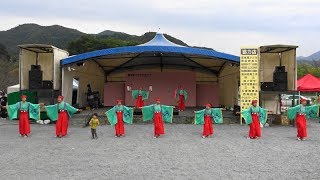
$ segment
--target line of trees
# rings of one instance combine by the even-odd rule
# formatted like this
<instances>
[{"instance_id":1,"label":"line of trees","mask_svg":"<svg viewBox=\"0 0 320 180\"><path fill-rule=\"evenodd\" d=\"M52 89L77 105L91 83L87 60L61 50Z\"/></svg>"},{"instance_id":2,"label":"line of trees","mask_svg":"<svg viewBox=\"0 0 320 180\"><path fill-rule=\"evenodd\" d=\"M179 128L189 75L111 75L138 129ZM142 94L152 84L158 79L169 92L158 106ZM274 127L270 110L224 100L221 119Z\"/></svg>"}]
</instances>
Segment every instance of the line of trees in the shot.
<instances>
[{"instance_id":1,"label":"line of trees","mask_svg":"<svg viewBox=\"0 0 320 180\"><path fill-rule=\"evenodd\" d=\"M315 76L320 78L320 61L314 61L314 62L298 64L297 69L297 74L298 78L305 76L307 74L311 74Z\"/></svg>"},{"instance_id":2,"label":"line of trees","mask_svg":"<svg viewBox=\"0 0 320 180\"><path fill-rule=\"evenodd\" d=\"M85 35L87 36L83 36L80 38L70 42L67 49L71 56L72 55L73 55L102 49L118 47L129 46L133 46L139 44L138 42L127 40L122 40L109 37L107 38L102 38L91 35Z\"/></svg>"},{"instance_id":3,"label":"line of trees","mask_svg":"<svg viewBox=\"0 0 320 180\"><path fill-rule=\"evenodd\" d=\"M5 90L7 87L18 83L18 79L19 79L18 75L19 73L18 66L18 62L13 60L12 59L9 54L6 48L3 44L0 44L0 73L1 71L0 80L0 90Z\"/></svg>"}]
</instances>

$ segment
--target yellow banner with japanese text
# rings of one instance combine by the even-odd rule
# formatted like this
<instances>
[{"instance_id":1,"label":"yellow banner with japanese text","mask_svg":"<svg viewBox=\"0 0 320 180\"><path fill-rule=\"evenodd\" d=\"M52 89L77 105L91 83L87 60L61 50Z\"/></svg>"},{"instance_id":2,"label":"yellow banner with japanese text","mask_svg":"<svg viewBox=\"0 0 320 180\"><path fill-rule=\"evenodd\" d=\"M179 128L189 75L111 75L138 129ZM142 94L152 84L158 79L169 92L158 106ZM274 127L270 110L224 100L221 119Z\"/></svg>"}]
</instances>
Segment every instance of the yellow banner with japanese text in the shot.
<instances>
[{"instance_id":1,"label":"yellow banner with japanese text","mask_svg":"<svg viewBox=\"0 0 320 180\"><path fill-rule=\"evenodd\" d=\"M258 100L258 104L259 102L259 92L260 88L259 77L259 51L258 47L241 47L240 64L240 101L241 111L250 107L252 99L253 100Z\"/></svg>"}]
</instances>

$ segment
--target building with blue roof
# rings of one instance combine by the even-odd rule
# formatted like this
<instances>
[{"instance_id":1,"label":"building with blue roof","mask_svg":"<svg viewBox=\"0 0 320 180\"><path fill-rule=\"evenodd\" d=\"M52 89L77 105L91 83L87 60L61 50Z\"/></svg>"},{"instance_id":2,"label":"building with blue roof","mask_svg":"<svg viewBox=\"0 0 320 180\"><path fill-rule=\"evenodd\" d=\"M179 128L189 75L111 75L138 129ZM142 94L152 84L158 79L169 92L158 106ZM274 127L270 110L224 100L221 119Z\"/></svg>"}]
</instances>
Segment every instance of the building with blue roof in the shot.
<instances>
[{"instance_id":1,"label":"building with blue roof","mask_svg":"<svg viewBox=\"0 0 320 180\"><path fill-rule=\"evenodd\" d=\"M189 93L189 97L186 103L188 107L202 106L209 102L216 106L220 104L230 105L234 105L234 100L238 95L239 67L240 60L238 56L220 52L209 49L181 46L167 40L163 34L157 33L154 38L147 43L135 46L119 47L99 50L68 57L61 60L62 74L62 94L66 97L66 101L71 101L72 97L72 79L76 78L79 82L79 91L77 100L81 107L85 105L87 100L85 94L89 83L92 89L99 92L105 106L109 106L114 105L116 99L123 99L126 105L135 105L130 93L126 88L137 89L141 87L146 90L152 88L149 99L145 102L150 105L156 97L160 97L164 104L176 105L176 101L173 97L174 90L180 85L184 86Z\"/></svg>"}]
</instances>

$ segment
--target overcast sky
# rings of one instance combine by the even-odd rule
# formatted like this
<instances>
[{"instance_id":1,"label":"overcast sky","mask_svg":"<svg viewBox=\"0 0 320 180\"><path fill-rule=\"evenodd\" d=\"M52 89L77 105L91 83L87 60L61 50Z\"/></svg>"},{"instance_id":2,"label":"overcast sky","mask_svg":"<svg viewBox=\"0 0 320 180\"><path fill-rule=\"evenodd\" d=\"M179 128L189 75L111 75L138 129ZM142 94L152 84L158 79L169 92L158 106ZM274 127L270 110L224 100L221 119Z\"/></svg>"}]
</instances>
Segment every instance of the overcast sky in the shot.
<instances>
[{"instance_id":1,"label":"overcast sky","mask_svg":"<svg viewBox=\"0 0 320 180\"><path fill-rule=\"evenodd\" d=\"M193 46L203 46L210 47L216 50L233 54L239 55L240 46L251 45L256 46L272 44L289 44L298 45L298 56L307 56L315 52L320 50L320 0L216 0L56 0L52 1L38 0L2 0L0 8L0 30L7 30L20 24L29 23L36 23L42 25L52 25L57 24L68 27L77 29L86 33L98 33L104 30L111 30L125 32L131 34L140 35L149 31L158 31L159 26L161 32L169 34L176 37Z\"/></svg>"}]
</instances>

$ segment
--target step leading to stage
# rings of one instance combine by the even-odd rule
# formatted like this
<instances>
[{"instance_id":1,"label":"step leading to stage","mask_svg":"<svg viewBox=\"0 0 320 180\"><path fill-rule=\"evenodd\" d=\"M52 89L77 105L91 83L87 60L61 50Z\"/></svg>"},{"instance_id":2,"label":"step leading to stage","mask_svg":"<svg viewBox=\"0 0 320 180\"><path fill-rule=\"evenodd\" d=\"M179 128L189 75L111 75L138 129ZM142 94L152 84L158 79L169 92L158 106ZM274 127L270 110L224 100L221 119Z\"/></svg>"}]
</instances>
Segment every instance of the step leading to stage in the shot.
<instances>
[{"instance_id":1,"label":"step leading to stage","mask_svg":"<svg viewBox=\"0 0 320 180\"><path fill-rule=\"evenodd\" d=\"M70 125L77 126L83 126L90 118L93 113L97 113L98 114L101 125L109 124L109 123L106 117L105 112L109 109L107 108L100 108L102 109L93 110L92 112L87 110L73 116L69 121ZM178 112L177 109L173 117L173 123L176 124L192 124L194 120L194 110L198 110L194 108L189 108L185 110L187 111ZM239 116L234 116L231 111L223 111L223 116L224 124L230 124L239 123ZM136 124L146 124L153 123L153 121L144 122L142 119L141 110L139 111L136 110L136 112L133 118L133 123Z\"/></svg>"}]
</instances>

